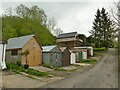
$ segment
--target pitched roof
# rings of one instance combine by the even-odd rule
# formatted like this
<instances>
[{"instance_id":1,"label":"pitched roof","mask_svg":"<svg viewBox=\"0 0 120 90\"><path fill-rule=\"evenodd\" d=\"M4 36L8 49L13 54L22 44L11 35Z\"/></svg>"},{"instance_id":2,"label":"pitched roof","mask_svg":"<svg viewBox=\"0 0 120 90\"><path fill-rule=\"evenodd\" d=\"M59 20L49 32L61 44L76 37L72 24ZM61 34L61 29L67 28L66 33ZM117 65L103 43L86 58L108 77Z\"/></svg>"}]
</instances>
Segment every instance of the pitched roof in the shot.
<instances>
[{"instance_id":1,"label":"pitched roof","mask_svg":"<svg viewBox=\"0 0 120 90\"><path fill-rule=\"evenodd\" d=\"M34 36L36 35L28 35L26 36L18 37L9 39L8 42L6 50L7 49L17 49L21 48Z\"/></svg>"},{"instance_id":2,"label":"pitched roof","mask_svg":"<svg viewBox=\"0 0 120 90\"><path fill-rule=\"evenodd\" d=\"M67 47L60 47L59 49L63 52L66 48Z\"/></svg>"},{"instance_id":3,"label":"pitched roof","mask_svg":"<svg viewBox=\"0 0 120 90\"><path fill-rule=\"evenodd\" d=\"M75 35L79 33L76 32L69 32L71 33L66 33L60 34L56 37L59 38L65 38L69 37L73 37L77 36Z\"/></svg>"},{"instance_id":4,"label":"pitched roof","mask_svg":"<svg viewBox=\"0 0 120 90\"><path fill-rule=\"evenodd\" d=\"M52 50L52 49L56 47L56 45L52 45L54 46L44 46L42 47L43 51L41 52L48 52Z\"/></svg>"}]
</instances>

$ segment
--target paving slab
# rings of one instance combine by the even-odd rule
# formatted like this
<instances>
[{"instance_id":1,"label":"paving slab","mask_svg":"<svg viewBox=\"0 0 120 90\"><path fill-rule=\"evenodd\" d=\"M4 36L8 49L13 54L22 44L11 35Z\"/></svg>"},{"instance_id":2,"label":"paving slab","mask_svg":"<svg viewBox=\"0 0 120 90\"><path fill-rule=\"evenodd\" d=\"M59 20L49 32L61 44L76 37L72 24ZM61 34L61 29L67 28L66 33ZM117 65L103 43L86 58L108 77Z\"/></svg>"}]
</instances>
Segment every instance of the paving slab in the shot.
<instances>
[{"instance_id":1,"label":"paving slab","mask_svg":"<svg viewBox=\"0 0 120 90\"><path fill-rule=\"evenodd\" d=\"M52 71L54 70L52 69L41 66L32 66L34 67L29 67L36 70L45 72Z\"/></svg>"},{"instance_id":2,"label":"paving slab","mask_svg":"<svg viewBox=\"0 0 120 90\"><path fill-rule=\"evenodd\" d=\"M73 70L77 69L77 67L72 65L71 66L67 66L63 67L62 68L66 70Z\"/></svg>"},{"instance_id":3,"label":"paving slab","mask_svg":"<svg viewBox=\"0 0 120 90\"><path fill-rule=\"evenodd\" d=\"M3 75L3 86L1 87L8 88L35 88L40 87L48 83L38 80L37 80L23 76L18 74L13 74L15 75Z\"/></svg>"},{"instance_id":4,"label":"paving slab","mask_svg":"<svg viewBox=\"0 0 120 90\"><path fill-rule=\"evenodd\" d=\"M80 63L74 63L74 65L83 66L88 66L92 64Z\"/></svg>"}]
</instances>

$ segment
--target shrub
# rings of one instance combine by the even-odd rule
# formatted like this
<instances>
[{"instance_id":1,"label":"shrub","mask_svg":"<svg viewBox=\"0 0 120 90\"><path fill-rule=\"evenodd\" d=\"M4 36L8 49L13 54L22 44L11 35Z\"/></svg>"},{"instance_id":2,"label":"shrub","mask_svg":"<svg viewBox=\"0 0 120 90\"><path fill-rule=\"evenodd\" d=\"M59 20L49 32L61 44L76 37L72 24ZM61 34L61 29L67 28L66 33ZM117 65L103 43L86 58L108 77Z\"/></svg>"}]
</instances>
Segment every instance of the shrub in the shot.
<instances>
[{"instance_id":1,"label":"shrub","mask_svg":"<svg viewBox=\"0 0 120 90\"><path fill-rule=\"evenodd\" d=\"M49 74L47 72L43 72L35 70L30 68L26 69L22 66L19 66L13 63L6 63L7 69L11 70L16 73L19 74L20 72L24 72L30 75L41 76L47 76Z\"/></svg>"},{"instance_id":2,"label":"shrub","mask_svg":"<svg viewBox=\"0 0 120 90\"><path fill-rule=\"evenodd\" d=\"M10 63L6 63L7 69L14 70L14 69L22 72L24 71L24 68L21 66L16 65L18 64Z\"/></svg>"},{"instance_id":3,"label":"shrub","mask_svg":"<svg viewBox=\"0 0 120 90\"><path fill-rule=\"evenodd\" d=\"M18 62L17 60L16 65L21 66L21 62L19 60Z\"/></svg>"},{"instance_id":4,"label":"shrub","mask_svg":"<svg viewBox=\"0 0 120 90\"><path fill-rule=\"evenodd\" d=\"M104 48L93 48L93 51L106 51L106 48L102 47Z\"/></svg>"},{"instance_id":5,"label":"shrub","mask_svg":"<svg viewBox=\"0 0 120 90\"><path fill-rule=\"evenodd\" d=\"M24 67L26 69L28 69L29 65L25 64Z\"/></svg>"}]
</instances>

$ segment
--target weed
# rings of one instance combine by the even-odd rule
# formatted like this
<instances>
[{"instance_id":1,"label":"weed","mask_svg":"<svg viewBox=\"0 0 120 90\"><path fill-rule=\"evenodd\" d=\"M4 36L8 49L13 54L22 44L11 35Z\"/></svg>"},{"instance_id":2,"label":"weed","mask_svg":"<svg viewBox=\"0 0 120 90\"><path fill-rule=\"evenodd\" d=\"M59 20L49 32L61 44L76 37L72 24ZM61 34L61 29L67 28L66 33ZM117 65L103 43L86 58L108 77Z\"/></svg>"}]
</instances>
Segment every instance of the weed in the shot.
<instances>
[{"instance_id":1,"label":"weed","mask_svg":"<svg viewBox=\"0 0 120 90\"><path fill-rule=\"evenodd\" d=\"M93 48L93 51L106 51L106 48L102 47L104 48Z\"/></svg>"},{"instance_id":2,"label":"weed","mask_svg":"<svg viewBox=\"0 0 120 90\"><path fill-rule=\"evenodd\" d=\"M16 65L17 64L11 63L7 63L6 66L7 64L7 69L8 69L18 74L20 74L20 72L24 72L30 75L41 76L47 76L49 74L47 72L43 72L35 70L30 68L26 69L24 67Z\"/></svg>"},{"instance_id":3,"label":"weed","mask_svg":"<svg viewBox=\"0 0 120 90\"><path fill-rule=\"evenodd\" d=\"M80 64L81 63L93 64L97 63L97 60L91 59L88 59L84 60L80 60Z\"/></svg>"},{"instance_id":4,"label":"weed","mask_svg":"<svg viewBox=\"0 0 120 90\"><path fill-rule=\"evenodd\" d=\"M62 68L56 68L53 70L62 71L68 71Z\"/></svg>"}]
</instances>

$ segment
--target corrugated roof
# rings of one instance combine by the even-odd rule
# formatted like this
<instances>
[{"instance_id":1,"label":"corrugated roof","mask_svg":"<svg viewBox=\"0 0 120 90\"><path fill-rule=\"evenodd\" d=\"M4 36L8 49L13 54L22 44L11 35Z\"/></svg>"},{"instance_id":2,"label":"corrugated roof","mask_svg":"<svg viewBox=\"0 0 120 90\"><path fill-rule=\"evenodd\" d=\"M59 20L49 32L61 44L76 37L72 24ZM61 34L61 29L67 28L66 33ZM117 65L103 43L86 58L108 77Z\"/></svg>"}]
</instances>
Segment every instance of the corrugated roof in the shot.
<instances>
[{"instance_id":1,"label":"corrugated roof","mask_svg":"<svg viewBox=\"0 0 120 90\"><path fill-rule=\"evenodd\" d=\"M34 36L36 35L28 35L26 36L19 37L13 38L12 38L8 40L7 49L16 49L21 48Z\"/></svg>"},{"instance_id":2,"label":"corrugated roof","mask_svg":"<svg viewBox=\"0 0 120 90\"><path fill-rule=\"evenodd\" d=\"M55 45L51 46L44 46L42 47L43 51L41 52L49 52L50 51L55 47L57 46Z\"/></svg>"},{"instance_id":3,"label":"corrugated roof","mask_svg":"<svg viewBox=\"0 0 120 90\"><path fill-rule=\"evenodd\" d=\"M63 52L66 48L67 47L60 47L59 49Z\"/></svg>"},{"instance_id":4,"label":"corrugated roof","mask_svg":"<svg viewBox=\"0 0 120 90\"><path fill-rule=\"evenodd\" d=\"M69 32L71 33L66 33L60 34L56 37L58 38L64 38L71 37L75 37L77 33L78 32Z\"/></svg>"}]
</instances>

